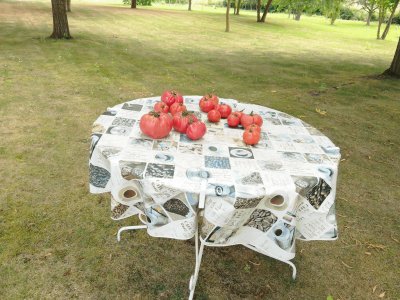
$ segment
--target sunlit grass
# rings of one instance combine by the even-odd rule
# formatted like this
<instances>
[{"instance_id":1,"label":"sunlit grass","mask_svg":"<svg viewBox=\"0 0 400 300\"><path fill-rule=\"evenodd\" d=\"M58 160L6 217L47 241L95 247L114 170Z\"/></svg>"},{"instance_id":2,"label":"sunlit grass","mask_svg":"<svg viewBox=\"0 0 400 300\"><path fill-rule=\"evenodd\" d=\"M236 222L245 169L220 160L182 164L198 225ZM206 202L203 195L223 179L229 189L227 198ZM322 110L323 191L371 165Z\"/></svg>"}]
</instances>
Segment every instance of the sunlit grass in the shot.
<instances>
[{"instance_id":1,"label":"sunlit grass","mask_svg":"<svg viewBox=\"0 0 400 300\"><path fill-rule=\"evenodd\" d=\"M337 201L340 239L336 242L298 243L298 254L295 261L299 270L298 280L292 284L287 266L240 247L206 250L197 293L198 298L325 299L328 294L341 299L372 299L385 290L387 298L398 299L399 253L399 178L400 82L395 80L379 80L375 77L388 67L393 56L400 30L394 26L386 41L377 41L375 37L376 23L369 27L360 22L339 20L334 27L324 18L303 16L299 23L283 15L269 14L266 24L256 24L254 12L242 12L242 16L232 16L232 32L224 33L224 12L222 8L197 7L190 13L184 7L160 6L132 10L118 2L73 2L69 20L74 40L56 41L45 39L51 32L51 12L49 2L1 1L0 9L0 298L117 298L179 299L187 297L188 280L193 268L193 247L190 243L150 238L143 232L126 235L120 244L116 244L115 233L118 227L135 221L113 222L108 217L109 197L88 194L87 156L91 124L105 108L129 99L160 94L166 88L176 88L186 94L201 94L213 90L222 96L269 106L300 117L320 129L341 147L344 160L340 167ZM316 113L315 108L327 110L326 117ZM371 249L371 245L385 245L385 250ZM371 288L379 285L374 295Z\"/></svg>"}]
</instances>

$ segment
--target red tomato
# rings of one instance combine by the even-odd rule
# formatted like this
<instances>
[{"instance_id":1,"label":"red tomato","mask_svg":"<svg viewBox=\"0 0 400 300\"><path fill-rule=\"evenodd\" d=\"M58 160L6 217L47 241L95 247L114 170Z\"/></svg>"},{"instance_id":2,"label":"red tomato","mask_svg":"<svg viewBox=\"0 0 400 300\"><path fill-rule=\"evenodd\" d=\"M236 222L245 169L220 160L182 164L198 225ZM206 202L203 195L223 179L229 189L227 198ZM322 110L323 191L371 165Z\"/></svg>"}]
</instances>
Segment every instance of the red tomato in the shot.
<instances>
[{"instance_id":1,"label":"red tomato","mask_svg":"<svg viewBox=\"0 0 400 300\"><path fill-rule=\"evenodd\" d=\"M236 111L234 112L239 118L239 120L244 113L243 112L244 109L240 111Z\"/></svg>"},{"instance_id":2,"label":"red tomato","mask_svg":"<svg viewBox=\"0 0 400 300\"><path fill-rule=\"evenodd\" d=\"M227 119L227 122L230 127L237 127L240 123L240 118L238 114L234 113L233 113L229 115Z\"/></svg>"},{"instance_id":3,"label":"red tomato","mask_svg":"<svg viewBox=\"0 0 400 300\"><path fill-rule=\"evenodd\" d=\"M187 128L190 122L191 123L198 121L197 117L191 112L185 111L183 112L177 112L173 117L173 128L177 131L181 133L186 133Z\"/></svg>"},{"instance_id":4,"label":"red tomato","mask_svg":"<svg viewBox=\"0 0 400 300\"><path fill-rule=\"evenodd\" d=\"M209 93L211 94L207 94L203 96L201 100L211 100L215 105L215 106L219 104L219 99L216 95Z\"/></svg>"},{"instance_id":5,"label":"red tomato","mask_svg":"<svg viewBox=\"0 0 400 300\"><path fill-rule=\"evenodd\" d=\"M154 139L159 139L167 136L172 128L172 122L171 118L169 114L156 112L152 111L147 114L143 115L140 120L140 128L143 133L149 136Z\"/></svg>"},{"instance_id":6,"label":"red tomato","mask_svg":"<svg viewBox=\"0 0 400 300\"><path fill-rule=\"evenodd\" d=\"M215 109L214 109L210 111L209 111L207 115L208 116L208 120L211 122L216 123L220 121L221 117L221 115L219 111Z\"/></svg>"},{"instance_id":7,"label":"red tomato","mask_svg":"<svg viewBox=\"0 0 400 300\"><path fill-rule=\"evenodd\" d=\"M241 118L241 123L244 128L252 124L255 124L261 127L263 123L262 117L257 114L253 114L253 112L250 113L252 114L246 115L248 114L243 114Z\"/></svg>"},{"instance_id":8,"label":"red tomato","mask_svg":"<svg viewBox=\"0 0 400 300\"><path fill-rule=\"evenodd\" d=\"M261 127L255 124L252 124L250 125L245 128L246 130L250 130L251 128L251 130L261 132Z\"/></svg>"},{"instance_id":9,"label":"red tomato","mask_svg":"<svg viewBox=\"0 0 400 300\"><path fill-rule=\"evenodd\" d=\"M218 110L221 114L221 118L226 118L231 114L232 110L230 106L226 104L221 104L218 106Z\"/></svg>"},{"instance_id":10,"label":"red tomato","mask_svg":"<svg viewBox=\"0 0 400 300\"><path fill-rule=\"evenodd\" d=\"M171 114L174 115L178 112L182 111L186 111L187 110L185 105L182 103L176 102L172 104L169 109Z\"/></svg>"},{"instance_id":11,"label":"red tomato","mask_svg":"<svg viewBox=\"0 0 400 300\"><path fill-rule=\"evenodd\" d=\"M176 102L181 103L183 103L183 96L179 93L175 91L171 90L166 90L168 91L164 91L161 97L161 101L165 103L169 106Z\"/></svg>"},{"instance_id":12,"label":"red tomato","mask_svg":"<svg viewBox=\"0 0 400 300\"><path fill-rule=\"evenodd\" d=\"M254 145L258 143L260 139L260 132L256 131L258 130L249 129L247 130L245 130L243 134L243 140L245 144L250 145Z\"/></svg>"},{"instance_id":13,"label":"red tomato","mask_svg":"<svg viewBox=\"0 0 400 300\"><path fill-rule=\"evenodd\" d=\"M159 112L167 113L169 112L169 108L168 105L161 101L157 102L154 106L154 111Z\"/></svg>"},{"instance_id":14,"label":"red tomato","mask_svg":"<svg viewBox=\"0 0 400 300\"><path fill-rule=\"evenodd\" d=\"M197 140L203 137L206 132L206 124L200 121L196 121L196 122L190 124L187 129L186 134L188 137L189 138L193 140Z\"/></svg>"},{"instance_id":15,"label":"red tomato","mask_svg":"<svg viewBox=\"0 0 400 300\"><path fill-rule=\"evenodd\" d=\"M215 108L216 104L215 105L214 101L207 99L203 97L200 101L199 104L201 111L207 113Z\"/></svg>"}]
</instances>

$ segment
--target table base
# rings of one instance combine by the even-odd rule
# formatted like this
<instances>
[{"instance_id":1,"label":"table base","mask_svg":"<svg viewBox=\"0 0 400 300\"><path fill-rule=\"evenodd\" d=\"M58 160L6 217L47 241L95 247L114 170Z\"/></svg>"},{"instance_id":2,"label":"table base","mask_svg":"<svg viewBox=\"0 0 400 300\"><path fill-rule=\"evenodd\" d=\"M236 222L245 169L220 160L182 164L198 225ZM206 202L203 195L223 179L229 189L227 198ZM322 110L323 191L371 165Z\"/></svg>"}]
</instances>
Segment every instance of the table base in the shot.
<instances>
[{"instance_id":1,"label":"table base","mask_svg":"<svg viewBox=\"0 0 400 300\"><path fill-rule=\"evenodd\" d=\"M196 230L195 235L195 256L196 260L194 272L190 278L189 285L189 300L193 299L196 286L200 269L205 244L203 240L199 237L198 230ZM272 257L263 251L254 247L250 245L243 245L250 249L259 253L275 259L287 264L292 268L292 279L294 280L296 279L297 271L296 267L292 261L288 260L283 260L276 257ZM145 215L139 215L139 218L144 225L128 226L121 227L118 231L117 236L118 243L121 238L121 234L123 231L134 230L146 229L148 224L141 218ZM212 247L223 247L227 245L212 245L214 246L206 245ZM200 240L200 246L198 245Z\"/></svg>"}]
</instances>

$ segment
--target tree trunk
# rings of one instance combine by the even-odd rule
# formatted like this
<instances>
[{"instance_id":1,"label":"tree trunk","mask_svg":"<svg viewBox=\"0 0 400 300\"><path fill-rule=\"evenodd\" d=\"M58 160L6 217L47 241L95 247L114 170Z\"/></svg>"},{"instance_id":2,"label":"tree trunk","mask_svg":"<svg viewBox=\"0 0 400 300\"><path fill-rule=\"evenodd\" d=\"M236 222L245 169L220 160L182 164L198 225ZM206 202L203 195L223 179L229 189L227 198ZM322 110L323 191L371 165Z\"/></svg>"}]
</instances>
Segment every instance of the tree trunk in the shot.
<instances>
[{"instance_id":1,"label":"tree trunk","mask_svg":"<svg viewBox=\"0 0 400 300\"><path fill-rule=\"evenodd\" d=\"M384 10L381 6L379 9L378 18L378 22L377 35L377 39L380 39L380 33L381 27L384 17Z\"/></svg>"},{"instance_id":2,"label":"tree trunk","mask_svg":"<svg viewBox=\"0 0 400 300\"><path fill-rule=\"evenodd\" d=\"M230 6L230 0L227 0L226 16L226 28L225 32L229 32L230 30L229 16Z\"/></svg>"},{"instance_id":3,"label":"tree trunk","mask_svg":"<svg viewBox=\"0 0 400 300\"><path fill-rule=\"evenodd\" d=\"M336 21L336 17L331 17L331 20L330 25L334 25L335 21Z\"/></svg>"},{"instance_id":4,"label":"tree trunk","mask_svg":"<svg viewBox=\"0 0 400 300\"><path fill-rule=\"evenodd\" d=\"M71 12L71 0L66 0L66 10L67 12Z\"/></svg>"},{"instance_id":5,"label":"tree trunk","mask_svg":"<svg viewBox=\"0 0 400 300\"><path fill-rule=\"evenodd\" d=\"M257 22L260 22L261 20L261 15L260 17L261 11L261 0L257 0L257 8L256 6L257 14Z\"/></svg>"},{"instance_id":6,"label":"tree trunk","mask_svg":"<svg viewBox=\"0 0 400 300\"><path fill-rule=\"evenodd\" d=\"M302 13L298 11L299 12L296 12L295 16L295 20L298 21L300 21L301 15Z\"/></svg>"},{"instance_id":7,"label":"tree trunk","mask_svg":"<svg viewBox=\"0 0 400 300\"><path fill-rule=\"evenodd\" d=\"M188 7L188 11L191 11L192 10L191 6L192 8L192 0L189 0Z\"/></svg>"},{"instance_id":8,"label":"tree trunk","mask_svg":"<svg viewBox=\"0 0 400 300\"><path fill-rule=\"evenodd\" d=\"M59 39L68 39L72 38L69 31L68 21L67 17L65 0L51 0L52 5L53 25L53 31L50 37L50 38Z\"/></svg>"},{"instance_id":9,"label":"tree trunk","mask_svg":"<svg viewBox=\"0 0 400 300\"><path fill-rule=\"evenodd\" d=\"M132 9L136 9L137 5L137 0L131 0L131 7Z\"/></svg>"},{"instance_id":10,"label":"tree trunk","mask_svg":"<svg viewBox=\"0 0 400 300\"><path fill-rule=\"evenodd\" d=\"M261 22L265 22L266 18L267 15L271 4L273 0L268 0L267 5L266 3L265 9L261 18Z\"/></svg>"},{"instance_id":11,"label":"tree trunk","mask_svg":"<svg viewBox=\"0 0 400 300\"><path fill-rule=\"evenodd\" d=\"M382 40L386 40L385 39L389 31L392 21L398 5L399 4L399 0L397 0L394 5L390 16L385 28L385 29L381 37Z\"/></svg>"},{"instance_id":12,"label":"tree trunk","mask_svg":"<svg viewBox=\"0 0 400 300\"><path fill-rule=\"evenodd\" d=\"M239 15L240 13L240 9L242 2L242 0L238 0L238 5L236 11L236 15Z\"/></svg>"},{"instance_id":13,"label":"tree trunk","mask_svg":"<svg viewBox=\"0 0 400 300\"><path fill-rule=\"evenodd\" d=\"M398 77L400 78L400 37L399 40L395 54L392 62L390 68L385 71L384 74L393 76Z\"/></svg>"},{"instance_id":14,"label":"tree trunk","mask_svg":"<svg viewBox=\"0 0 400 300\"><path fill-rule=\"evenodd\" d=\"M366 24L366 26L370 26L371 19L372 17L373 11L369 11L368 14Z\"/></svg>"}]
</instances>

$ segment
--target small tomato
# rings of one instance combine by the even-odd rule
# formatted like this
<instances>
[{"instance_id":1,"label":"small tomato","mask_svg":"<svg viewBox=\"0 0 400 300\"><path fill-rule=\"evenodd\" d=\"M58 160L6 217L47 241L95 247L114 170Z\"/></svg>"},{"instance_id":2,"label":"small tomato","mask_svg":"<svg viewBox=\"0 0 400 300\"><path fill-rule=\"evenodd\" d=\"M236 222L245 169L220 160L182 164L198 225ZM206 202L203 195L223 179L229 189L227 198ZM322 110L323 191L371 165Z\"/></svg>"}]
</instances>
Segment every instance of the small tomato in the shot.
<instances>
[{"instance_id":1,"label":"small tomato","mask_svg":"<svg viewBox=\"0 0 400 300\"><path fill-rule=\"evenodd\" d=\"M231 114L232 110L230 106L226 104L221 104L218 106L218 110L221 114L221 118L226 118Z\"/></svg>"},{"instance_id":2,"label":"small tomato","mask_svg":"<svg viewBox=\"0 0 400 300\"><path fill-rule=\"evenodd\" d=\"M245 130L243 134L243 140L245 144L250 145L254 145L258 143L260 139L260 132L256 131L258 130L249 129L247 130Z\"/></svg>"},{"instance_id":3,"label":"small tomato","mask_svg":"<svg viewBox=\"0 0 400 300\"><path fill-rule=\"evenodd\" d=\"M202 121L197 121L190 124L189 125L187 129L186 134L191 140L197 140L203 137L206 132L206 127L205 123L201 122Z\"/></svg>"},{"instance_id":4,"label":"small tomato","mask_svg":"<svg viewBox=\"0 0 400 300\"><path fill-rule=\"evenodd\" d=\"M163 102L162 101L158 101L160 102L155 103L154 107L154 111L156 112L160 112L167 113L169 112L169 106Z\"/></svg>"},{"instance_id":5,"label":"small tomato","mask_svg":"<svg viewBox=\"0 0 400 300\"><path fill-rule=\"evenodd\" d=\"M166 90L168 91L164 91L161 97L161 101L165 103L169 106L176 102L181 103L183 103L183 96L179 93L175 91L171 90Z\"/></svg>"},{"instance_id":6,"label":"small tomato","mask_svg":"<svg viewBox=\"0 0 400 300\"><path fill-rule=\"evenodd\" d=\"M238 126L240 123L240 118L237 113L233 113L229 115L227 119L227 122L230 127L238 127Z\"/></svg>"},{"instance_id":7,"label":"small tomato","mask_svg":"<svg viewBox=\"0 0 400 300\"><path fill-rule=\"evenodd\" d=\"M221 115L219 111L215 109L211 110L210 110L207 115L209 121L215 123L219 122L221 118Z\"/></svg>"},{"instance_id":8,"label":"small tomato","mask_svg":"<svg viewBox=\"0 0 400 300\"><path fill-rule=\"evenodd\" d=\"M182 111L186 111L187 110L185 105L182 103L176 102L172 104L169 109L171 114L174 115L178 112Z\"/></svg>"}]
</instances>

